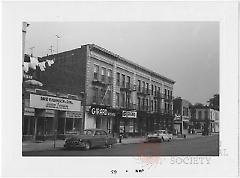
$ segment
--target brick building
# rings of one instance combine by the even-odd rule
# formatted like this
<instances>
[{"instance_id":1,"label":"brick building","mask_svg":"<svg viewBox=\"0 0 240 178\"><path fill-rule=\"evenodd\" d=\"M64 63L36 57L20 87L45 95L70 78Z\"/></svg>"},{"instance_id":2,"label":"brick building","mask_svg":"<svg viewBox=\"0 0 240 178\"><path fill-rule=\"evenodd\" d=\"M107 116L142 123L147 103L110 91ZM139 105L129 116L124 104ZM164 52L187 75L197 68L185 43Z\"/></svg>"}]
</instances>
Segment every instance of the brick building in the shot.
<instances>
[{"instance_id":1,"label":"brick building","mask_svg":"<svg viewBox=\"0 0 240 178\"><path fill-rule=\"evenodd\" d=\"M182 97L178 97L173 100L173 111L175 116L174 121L174 125L175 133L180 134L188 134L188 133L190 126L191 113L190 110L190 102L186 100L181 98Z\"/></svg>"},{"instance_id":2,"label":"brick building","mask_svg":"<svg viewBox=\"0 0 240 178\"><path fill-rule=\"evenodd\" d=\"M84 111L82 124L79 129L94 128L101 128L109 131L109 133L116 133L123 132L129 135L139 135L157 129L166 129L173 130L173 86L175 81L161 75L132 62L99 46L92 44L87 44L79 48L53 55L56 60L53 66L46 71L39 73L39 78L46 88L56 92L66 92L75 95L82 94L84 97L82 101ZM53 56L46 56L41 59L43 61L53 57Z\"/></svg>"}]
</instances>

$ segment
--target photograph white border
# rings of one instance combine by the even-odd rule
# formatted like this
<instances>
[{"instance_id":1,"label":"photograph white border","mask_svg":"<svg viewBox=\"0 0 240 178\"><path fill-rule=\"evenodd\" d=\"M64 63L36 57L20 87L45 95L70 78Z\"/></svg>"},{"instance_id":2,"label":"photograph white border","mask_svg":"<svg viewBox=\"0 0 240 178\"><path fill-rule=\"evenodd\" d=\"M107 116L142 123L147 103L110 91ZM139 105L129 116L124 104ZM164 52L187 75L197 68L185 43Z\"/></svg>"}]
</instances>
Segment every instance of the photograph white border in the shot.
<instances>
[{"instance_id":1,"label":"photograph white border","mask_svg":"<svg viewBox=\"0 0 240 178\"><path fill-rule=\"evenodd\" d=\"M48 2L3 2L2 7L3 12L2 25L3 42L2 43L2 101L2 170L3 176L29 176L33 177L54 176L62 177L81 176L192 176L237 176L238 172L238 86L238 4L236 1L224 2L137 2ZM21 61L22 21L32 22L30 21L77 21L173 21L220 21L220 139L221 145L220 150L225 153L218 157L210 157L210 164L171 164L171 157L162 157L162 163L154 167L147 168L136 160L136 157L22 157L22 134L21 113L22 93L21 89L22 75ZM136 173L134 169L144 169L143 173ZM110 170L117 170L117 174L112 174ZM124 171L128 169L128 174ZM178 159L182 157L174 157Z\"/></svg>"}]
</instances>

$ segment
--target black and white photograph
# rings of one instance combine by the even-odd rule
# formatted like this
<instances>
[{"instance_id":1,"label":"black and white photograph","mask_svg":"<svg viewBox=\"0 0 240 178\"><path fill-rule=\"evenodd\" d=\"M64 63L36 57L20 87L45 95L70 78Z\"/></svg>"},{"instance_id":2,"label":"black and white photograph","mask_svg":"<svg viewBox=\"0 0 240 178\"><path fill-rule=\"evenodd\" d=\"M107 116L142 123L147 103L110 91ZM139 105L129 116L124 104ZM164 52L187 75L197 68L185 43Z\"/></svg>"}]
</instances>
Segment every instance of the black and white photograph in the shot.
<instances>
[{"instance_id":1,"label":"black and white photograph","mask_svg":"<svg viewBox=\"0 0 240 178\"><path fill-rule=\"evenodd\" d=\"M23 74L23 118L22 123L23 149L23 156L55 156L174 156L219 156L219 104L220 100L219 89L219 22L213 22L61 22L23 22L23 45L24 49ZM43 31L42 27L47 27Z\"/></svg>"},{"instance_id":2,"label":"black and white photograph","mask_svg":"<svg viewBox=\"0 0 240 178\"><path fill-rule=\"evenodd\" d=\"M5 1L2 7L2 75L1 109L2 115L1 124L2 128L1 139L2 175L8 177L108 177L197 176L239 176L239 89L238 35L239 25L239 2L181 1L172 2L158 1L96 1L86 2L82 1L68 2L61 1L11 2Z\"/></svg>"}]
</instances>

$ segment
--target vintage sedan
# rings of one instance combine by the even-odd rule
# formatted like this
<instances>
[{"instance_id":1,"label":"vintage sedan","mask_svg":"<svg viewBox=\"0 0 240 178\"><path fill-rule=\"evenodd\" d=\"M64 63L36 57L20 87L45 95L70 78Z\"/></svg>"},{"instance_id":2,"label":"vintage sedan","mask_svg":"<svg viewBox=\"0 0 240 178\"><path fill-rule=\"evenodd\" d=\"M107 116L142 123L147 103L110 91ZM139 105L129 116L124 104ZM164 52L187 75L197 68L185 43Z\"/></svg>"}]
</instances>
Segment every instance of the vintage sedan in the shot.
<instances>
[{"instance_id":1,"label":"vintage sedan","mask_svg":"<svg viewBox=\"0 0 240 178\"><path fill-rule=\"evenodd\" d=\"M65 140L64 148L68 149L71 148L82 148L85 150L89 150L90 148L97 147L105 146L111 148L113 144L117 143L117 140L108 134L105 130L99 129L86 129L81 133L74 135L70 136L67 138Z\"/></svg>"},{"instance_id":2,"label":"vintage sedan","mask_svg":"<svg viewBox=\"0 0 240 178\"><path fill-rule=\"evenodd\" d=\"M168 141L172 140L173 136L173 135L166 130L155 130L154 132L147 135L147 140L148 142L157 141L162 142L164 141Z\"/></svg>"}]
</instances>

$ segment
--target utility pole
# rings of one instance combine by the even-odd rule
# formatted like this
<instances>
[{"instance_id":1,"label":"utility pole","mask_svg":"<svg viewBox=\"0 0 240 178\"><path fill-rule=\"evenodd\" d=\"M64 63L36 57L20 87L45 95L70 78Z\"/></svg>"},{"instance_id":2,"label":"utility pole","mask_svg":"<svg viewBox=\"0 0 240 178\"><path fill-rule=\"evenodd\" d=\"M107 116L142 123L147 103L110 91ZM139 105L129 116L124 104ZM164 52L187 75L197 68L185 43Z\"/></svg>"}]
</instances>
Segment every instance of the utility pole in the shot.
<instances>
[{"instance_id":1,"label":"utility pole","mask_svg":"<svg viewBox=\"0 0 240 178\"><path fill-rule=\"evenodd\" d=\"M56 146L56 139L57 135L58 121L59 111L57 110L55 110L54 119L54 149ZM56 34L57 40L57 52L56 57L58 60L58 39L61 37L57 35Z\"/></svg>"},{"instance_id":2,"label":"utility pole","mask_svg":"<svg viewBox=\"0 0 240 178\"><path fill-rule=\"evenodd\" d=\"M54 50L53 49L53 45L50 45L50 49L49 49L51 53L52 56Z\"/></svg>"}]
</instances>

